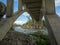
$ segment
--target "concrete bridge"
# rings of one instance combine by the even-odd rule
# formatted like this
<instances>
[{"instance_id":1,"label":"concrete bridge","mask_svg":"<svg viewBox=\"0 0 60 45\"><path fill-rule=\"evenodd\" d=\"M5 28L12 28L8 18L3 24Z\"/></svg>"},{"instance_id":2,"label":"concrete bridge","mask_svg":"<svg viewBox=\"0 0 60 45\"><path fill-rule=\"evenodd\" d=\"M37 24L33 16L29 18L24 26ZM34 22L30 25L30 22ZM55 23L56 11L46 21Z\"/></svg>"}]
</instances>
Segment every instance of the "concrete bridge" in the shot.
<instances>
[{"instance_id":1,"label":"concrete bridge","mask_svg":"<svg viewBox=\"0 0 60 45\"><path fill-rule=\"evenodd\" d=\"M3 25L1 26L0 27L0 40L2 40L6 34L12 26L13 22L24 12L25 12L25 11L30 13L33 20L35 20L38 26L40 24L41 20L42 17L45 16L46 26L48 30L49 34L49 38L50 38L51 45L60 45L60 18L56 15L55 8L55 3L54 2L56 1L52 0L18 0L18 11L14 13L13 12L13 8L14 0L7 0L7 10L6 14L7 12L7 17ZM23 11L22 6L24 6L25 7ZM10 17L10 18L9 19L9 17Z\"/></svg>"}]
</instances>

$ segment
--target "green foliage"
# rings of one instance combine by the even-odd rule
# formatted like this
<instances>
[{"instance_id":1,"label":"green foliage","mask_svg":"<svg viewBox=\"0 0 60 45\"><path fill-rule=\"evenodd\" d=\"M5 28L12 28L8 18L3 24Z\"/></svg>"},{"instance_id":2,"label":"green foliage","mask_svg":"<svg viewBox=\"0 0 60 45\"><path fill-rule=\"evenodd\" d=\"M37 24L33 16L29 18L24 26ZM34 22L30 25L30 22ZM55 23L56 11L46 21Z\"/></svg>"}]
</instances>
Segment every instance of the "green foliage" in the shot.
<instances>
[{"instance_id":1,"label":"green foliage","mask_svg":"<svg viewBox=\"0 0 60 45\"><path fill-rule=\"evenodd\" d=\"M39 45L50 45L49 36L47 35L45 35L41 33L40 34L38 33L34 34L31 34L31 35L36 37L36 44Z\"/></svg>"},{"instance_id":2,"label":"green foliage","mask_svg":"<svg viewBox=\"0 0 60 45\"><path fill-rule=\"evenodd\" d=\"M6 5L2 2L0 2L0 16L3 16L6 12Z\"/></svg>"},{"instance_id":3,"label":"green foliage","mask_svg":"<svg viewBox=\"0 0 60 45\"><path fill-rule=\"evenodd\" d=\"M31 20L30 16L25 16L28 18L28 22L25 24L30 24L32 22L32 18Z\"/></svg>"},{"instance_id":4,"label":"green foliage","mask_svg":"<svg viewBox=\"0 0 60 45\"><path fill-rule=\"evenodd\" d=\"M45 20L42 20L43 25L45 26Z\"/></svg>"}]
</instances>

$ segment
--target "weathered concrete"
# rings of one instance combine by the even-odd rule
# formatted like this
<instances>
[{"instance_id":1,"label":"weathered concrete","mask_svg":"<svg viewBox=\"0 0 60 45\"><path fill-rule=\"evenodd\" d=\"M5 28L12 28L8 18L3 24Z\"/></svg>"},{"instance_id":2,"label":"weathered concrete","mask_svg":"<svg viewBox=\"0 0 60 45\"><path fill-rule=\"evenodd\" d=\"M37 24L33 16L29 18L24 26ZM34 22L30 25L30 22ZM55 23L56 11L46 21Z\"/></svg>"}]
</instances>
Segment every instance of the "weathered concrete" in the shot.
<instances>
[{"instance_id":1,"label":"weathered concrete","mask_svg":"<svg viewBox=\"0 0 60 45\"><path fill-rule=\"evenodd\" d=\"M60 33L60 19L55 15L47 15L45 19L46 19L46 26L48 30L51 43L51 45L60 45L60 35L59 37Z\"/></svg>"},{"instance_id":2,"label":"weathered concrete","mask_svg":"<svg viewBox=\"0 0 60 45\"><path fill-rule=\"evenodd\" d=\"M22 10L22 5L23 7L22 3L22 0L18 0L18 10Z\"/></svg>"},{"instance_id":3,"label":"weathered concrete","mask_svg":"<svg viewBox=\"0 0 60 45\"><path fill-rule=\"evenodd\" d=\"M48 29L51 43L51 45L60 45L60 35L59 37L60 31L60 18L57 17L55 13L55 7L54 0L43 0L43 3L42 0L34 0L28 1L30 0L25 0L25 1L23 0L23 1L24 1L23 6L25 2L27 4L27 7L32 15L31 15L35 20L37 20L35 19L40 20L43 15L46 15L46 25ZM12 16L11 18L8 19L7 17L7 19L4 23L0 28L0 40L4 39L3 38L9 30L11 27L13 23L22 12L23 14L24 11L21 12L22 7L22 0L20 0L18 0L18 9L19 11L17 13L13 14L13 7L14 0L7 0L7 14L8 18L10 16ZM42 11L41 13L41 9L42 7ZM13 17L12 15L14 15ZM38 2L38 3L37 4L37 2ZM30 5L30 3L31 3L31 4ZM34 3L35 3L35 4L34 5ZM40 5L39 6L39 4L40 4ZM36 13L36 11L37 11L37 12ZM38 13L39 13L39 14L38 15ZM41 15L42 15L42 16L41 17Z\"/></svg>"},{"instance_id":4,"label":"weathered concrete","mask_svg":"<svg viewBox=\"0 0 60 45\"><path fill-rule=\"evenodd\" d=\"M0 40L2 40L11 27L14 21L24 12L26 11L21 11L22 9L21 10L22 6L22 0L18 0L19 4L18 2L18 9L20 9L16 12L15 13L14 15L13 10L14 0L7 0L7 17L11 17L9 18L8 18L5 20L3 24L0 28Z\"/></svg>"},{"instance_id":5,"label":"weathered concrete","mask_svg":"<svg viewBox=\"0 0 60 45\"><path fill-rule=\"evenodd\" d=\"M40 21L38 20L42 17L41 14L42 16L40 8L41 10L42 7L42 0L23 0L23 3L27 5L25 6L29 9L29 13L30 13L32 17L35 17L33 18L37 21Z\"/></svg>"},{"instance_id":6,"label":"weathered concrete","mask_svg":"<svg viewBox=\"0 0 60 45\"><path fill-rule=\"evenodd\" d=\"M54 14L55 14L55 0L45 0L45 4L46 14L48 15L51 14L49 15Z\"/></svg>"},{"instance_id":7,"label":"weathered concrete","mask_svg":"<svg viewBox=\"0 0 60 45\"><path fill-rule=\"evenodd\" d=\"M13 7L14 3L14 0L7 0L7 17L11 17L13 15L13 11L14 7L13 9L14 5Z\"/></svg>"},{"instance_id":8,"label":"weathered concrete","mask_svg":"<svg viewBox=\"0 0 60 45\"><path fill-rule=\"evenodd\" d=\"M0 40L2 40L11 27L12 27L13 23L24 11L19 11L15 13L13 17L12 15L12 17L5 20L3 24L0 28ZM20 13L19 14L19 12L20 12Z\"/></svg>"}]
</instances>

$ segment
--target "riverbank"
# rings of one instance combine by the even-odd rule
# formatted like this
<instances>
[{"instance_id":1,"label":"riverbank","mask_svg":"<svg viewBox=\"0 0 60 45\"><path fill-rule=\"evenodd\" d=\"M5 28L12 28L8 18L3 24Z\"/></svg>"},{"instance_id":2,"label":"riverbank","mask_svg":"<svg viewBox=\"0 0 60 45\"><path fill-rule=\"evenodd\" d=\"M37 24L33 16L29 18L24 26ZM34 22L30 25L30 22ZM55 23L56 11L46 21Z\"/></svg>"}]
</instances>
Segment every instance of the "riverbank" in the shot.
<instances>
[{"instance_id":1,"label":"riverbank","mask_svg":"<svg viewBox=\"0 0 60 45\"><path fill-rule=\"evenodd\" d=\"M26 35L26 34L18 32L14 30L10 30L6 35L2 41L0 41L0 45L43 45L41 44L46 45L44 44L49 45L50 43L49 44L49 39L48 35L44 34L43 33L39 31L40 32L35 32L31 34Z\"/></svg>"}]
</instances>

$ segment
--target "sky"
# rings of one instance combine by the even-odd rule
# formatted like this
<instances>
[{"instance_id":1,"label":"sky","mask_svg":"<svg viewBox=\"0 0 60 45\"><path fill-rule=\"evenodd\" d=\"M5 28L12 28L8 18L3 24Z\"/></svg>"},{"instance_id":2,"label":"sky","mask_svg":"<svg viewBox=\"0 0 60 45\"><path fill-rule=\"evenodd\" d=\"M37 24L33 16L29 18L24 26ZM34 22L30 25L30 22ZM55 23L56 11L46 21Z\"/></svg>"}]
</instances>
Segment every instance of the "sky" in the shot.
<instances>
[{"instance_id":1,"label":"sky","mask_svg":"<svg viewBox=\"0 0 60 45\"><path fill-rule=\"evenodd\" d=\"M27 16L29 16L31 18L29 13L25 12L22 14L22 15L17 18L17 20L13 23L21 24L21 25L27 22L28 20ZM60 18L60 0L55 0L55 7L56 13ZM14 0L14 11L15 13L18 9L18 0ZM0 2L3 2L6 6L6 2L8 1L4 0L0 0Z\"/></svg>"},{"instance_id":2,"label":"sky","mask_svg":"<svg viewBox=\"0 0 60 45\"><path fill-rule=\"evenodd\" d=\"M60 18L60 0L55 0L55 7L56 13Z\"/></svg>"}]
</instances>

